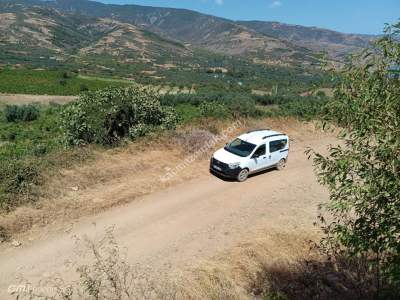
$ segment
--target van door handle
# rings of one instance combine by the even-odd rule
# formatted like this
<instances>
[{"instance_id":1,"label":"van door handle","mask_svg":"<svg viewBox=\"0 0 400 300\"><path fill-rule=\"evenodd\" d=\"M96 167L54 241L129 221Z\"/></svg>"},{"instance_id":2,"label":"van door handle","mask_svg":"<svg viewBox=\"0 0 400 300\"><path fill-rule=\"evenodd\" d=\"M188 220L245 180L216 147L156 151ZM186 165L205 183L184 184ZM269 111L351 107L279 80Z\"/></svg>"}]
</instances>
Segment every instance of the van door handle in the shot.
<instances>
[{"instance_id":1,"label":"van door handle","mask_svg":"<svg viewBox=\"0 0 400 300\"><path fill-rule=\"evenodd\" d=\"M269 155L269 159L271 159L271 157L273 156Z\"/></svg>"}]
</instances>

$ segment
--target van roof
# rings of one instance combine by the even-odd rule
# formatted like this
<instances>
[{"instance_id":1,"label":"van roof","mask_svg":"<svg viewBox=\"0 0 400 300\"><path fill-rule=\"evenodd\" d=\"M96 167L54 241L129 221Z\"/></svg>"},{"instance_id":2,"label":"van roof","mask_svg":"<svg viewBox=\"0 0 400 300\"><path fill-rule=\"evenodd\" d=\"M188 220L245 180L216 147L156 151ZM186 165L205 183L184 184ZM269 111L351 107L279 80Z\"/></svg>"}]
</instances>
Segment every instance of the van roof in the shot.
<instances>
[{"instance_id":1,"label":"van roof","mask_svg":"<svg viewBox=\"0 0 400 300\"><path fill-rule=\"evenodd\" d=\"M270 137L281 136L287 136L284 134L273 130L267 129L262 129L258 130L253 130L239 136L238 138L245 141L256 145L260 144L268 138Z\"/></svg>"}]
</instances>

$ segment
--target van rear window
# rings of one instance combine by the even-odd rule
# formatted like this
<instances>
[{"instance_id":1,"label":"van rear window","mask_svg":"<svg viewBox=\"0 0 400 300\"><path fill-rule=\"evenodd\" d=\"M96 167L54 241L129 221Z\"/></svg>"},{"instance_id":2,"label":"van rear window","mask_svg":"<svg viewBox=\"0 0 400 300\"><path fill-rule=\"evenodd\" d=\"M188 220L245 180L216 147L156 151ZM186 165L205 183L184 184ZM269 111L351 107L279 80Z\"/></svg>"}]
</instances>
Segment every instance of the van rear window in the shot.
<instances>
[{"instance_id":1,"label":"van rear window","mask_svg":"<svg viewBox=\"0 0 400 300\"><path fill-rule=\"evenodd\" d=\"M270 144L270 153L271 153L285 149L287 144L287 140L285 139L281 139L283 140L272 141L268 144Z\"/></svg>"}]
</instances>

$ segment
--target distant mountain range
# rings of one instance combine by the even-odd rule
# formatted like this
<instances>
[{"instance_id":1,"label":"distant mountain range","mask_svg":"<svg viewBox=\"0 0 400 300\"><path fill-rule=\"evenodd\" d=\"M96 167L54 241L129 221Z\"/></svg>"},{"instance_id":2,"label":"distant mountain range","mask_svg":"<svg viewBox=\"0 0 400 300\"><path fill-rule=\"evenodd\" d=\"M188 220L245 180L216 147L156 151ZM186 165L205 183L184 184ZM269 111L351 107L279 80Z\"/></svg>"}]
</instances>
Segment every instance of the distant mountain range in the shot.
<instances>
[{"instance_id":1,"label":"distant mountain range","mask_svg":"<svg viewBox=\"0 0 400 300\"><path fill-rule=\"evenodd\" d=\"M189 65L195 51L201 50L213 54L245 58L254 63L270 65L311 65L318 60L319 52L325 51L332 60L342 60L349 54L369 46L374 36L341 33L319 28L290 25L274 22L248 21L234 21L183 9L162 8L134 5L111 5L85 0L57 0L51 1L29 0L0 0L0 58L3 63L7 61L24 63L28 56L51 57L64 60L91 55L106 55L117 59L122 62L158 63L172 61L187 60Z\"/></svg>"}]
</instances>

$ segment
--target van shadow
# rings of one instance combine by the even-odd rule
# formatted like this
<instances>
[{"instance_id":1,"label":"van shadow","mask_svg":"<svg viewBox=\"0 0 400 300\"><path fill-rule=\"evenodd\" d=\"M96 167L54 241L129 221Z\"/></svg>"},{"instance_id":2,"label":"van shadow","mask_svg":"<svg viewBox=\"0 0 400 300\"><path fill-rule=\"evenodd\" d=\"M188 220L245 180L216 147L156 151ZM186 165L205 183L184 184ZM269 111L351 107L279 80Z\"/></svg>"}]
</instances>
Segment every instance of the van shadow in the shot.
<instances>
[{"instance_id":1,"label":"van shadow","mask_svg":"<svg viewBox=\"0 0 400 300\"><path fill-rule=\"evenodd\" d=\"M237 179L233 178L225 177L221 175L210 170L210 174L219 179L222 181L229 182L238 182ZM272 168L268 169L258 172L254 174L249 175L248 180L252 179L251 178L267 174L272 172L275 171L275 168Z\"/></svg>"}]
</instances>

